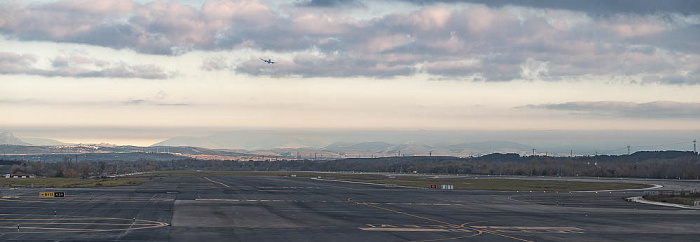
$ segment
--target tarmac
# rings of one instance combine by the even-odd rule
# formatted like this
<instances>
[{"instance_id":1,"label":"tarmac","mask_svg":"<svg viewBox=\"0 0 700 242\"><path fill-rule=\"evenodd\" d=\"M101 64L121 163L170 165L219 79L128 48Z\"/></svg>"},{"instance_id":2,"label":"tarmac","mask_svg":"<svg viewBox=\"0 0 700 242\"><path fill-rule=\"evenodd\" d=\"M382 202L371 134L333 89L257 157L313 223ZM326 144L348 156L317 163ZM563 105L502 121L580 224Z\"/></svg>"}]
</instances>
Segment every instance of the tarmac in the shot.
<instances>
[{"instance_id":1,"label":"tarmac","mask_svg":"<svg viewBox=\"0 0 700 242\"><path fill-rule=\"evenodd\" d=\"M620 191L579 192L549 191L545 192L461 191L388 187L296 177L226 177L222 176L194 177L164 177L160 180L133 187L69 189L3 189L0 201L0 240L102 241L424 241L696 241L700 236L700 210L695 210L628 202L625 198L643 195L640 190ZM663 184L667 187L697 187L700 183L669 180L632 180L626 182ZM67 195L62 198L39 197L39 192L63 191Z\"/></svg>"}]
</instances>

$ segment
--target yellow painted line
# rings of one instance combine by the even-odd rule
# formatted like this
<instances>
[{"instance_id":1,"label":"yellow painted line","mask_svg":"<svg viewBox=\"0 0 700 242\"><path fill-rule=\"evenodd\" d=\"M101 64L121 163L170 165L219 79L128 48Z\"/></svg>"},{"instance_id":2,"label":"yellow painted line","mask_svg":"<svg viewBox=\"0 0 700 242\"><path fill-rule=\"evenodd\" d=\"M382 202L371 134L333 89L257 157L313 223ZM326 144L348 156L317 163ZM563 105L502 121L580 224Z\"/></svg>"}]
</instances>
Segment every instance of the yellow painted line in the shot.
<instances>
[{"instance_id":1,"label":"yellow painted line","mask_svg":"<svg viewBox=\"0 0 700 242\"><path fill-rule=\"evenodd\" d=\"M359 202L354 202L357 204L371 207L395 213L418 218L438 223L449 225L455 227L459 227L459 225L454 224L442 221L429 218L421 216L395 210L391 209L385 208L371 204Z\"/></svg>"},{"instance_id":2,"label":"yellow painted line","mask_svg":"<svg viewBox=\"0 0 700 242\"><path fill-rule=\"evenodd\" d=\"M55 232L104 232L121 231L145 229L158 228L168 226L168 223L148 220L137 220L133 223L133 219L121 218L95 217L87 217L75 216L71 218L19 218L15 219L7 217L13 216L13 214L0 214L0 224L5 225L10 222L11 226L0 226L0 229L9 229L12 231L6 232L0 230L0 234L15 233L43 233L41 230L51 230ZM130 226L127 228L67 228L62 226L74 226L77 225L106 226ZM95 221L124 221L129 223L101 223ZM16 224L20 224L20 232L11 232L16 229ZM24 226L22 225L54 225L52 226ZM75 222L62 222L64 221L77 221ZM31 231L33 230L38 230L40 231Z\"/></svg>"},{"instance_id":3,"label":"yellow painted line","mask_svg":"<svg viewBox=\"0 0 700 242\"><path fill-rule=\"evenodd\" d=\"M20 198L16 198L18 199L0 199L0 201L17 202L31 202L46 203L50 203L58 201L58 200L50 201L42 200L44 201L32 200L24 200ZM64 200L59 200L61 201L63 201Z\"/></svg>"},{"instance_id":4,"label":"yellow painted line","mask_svg":"<svg viewBox=\"0 0 700 242\"><path fill-rule=\"evenodd\" d=\"M503 237L508 238L525 242L535 242L533 241L516 237L502 234L501 233L497 233L493 231L487 230L480 230L483 231L485 233L486 233ZM479 231L478 229L477 231Z\"/></svg>"},{"instance_id":5,"label":"yellow painted line","mask_svg":"<svg viewBox=\"0 0 700 242\"><path fill-rule=\"evenodd\" d=\"M136 224L128 223L124 224L108 223L62 223L64 222L58 223L50 223L30 222L21 222L20 224L24 225L25 224L30 225L28 224L35 225L47 224L56 225L91 225L120 226L132 226L130 225L139 226L149 226L153 224ZM8 224L11 226L12 225L16 225L17 223L16 222ZM0 222L1 225L3 223L1 222Z\"/></svg>"},{"instance_id":6,"label":"yellow painted line","mask_svg":"<svg viewBox=\"0 0 700 242\"><path fill-rule=\"evenodd\" d=\"M359 227L360 230L371 231L375 231L396 232L472 232L471 230L465 229L458 229L436 228L398 228L376 227Z\"/></svg>"},{"instance_id":7,"label":"yellow painted line","mask_svg":"<svg viewBox=\"0 0 700 242\"><path fill-rule=\"evenodd\" d=\"M413 241L416 242L426 242L439 241L454 240L458 239L467 238L478 236L482 234L484 232L480 231L477 231L478 233L470 235L456 237L446 238L435 239L421 240Z\"/></svg>"},{"instance_id":8,"label":"yellow painted line","mask_svg":"<svg viewBox=\"0 0 700 242\"><path fill-rule=\"evenodd\" d=\"M542 227L522 226L469 226L474 228L493 229L506 229L525 230L582 230L582 229L575 227Z\"/></svg>"},{"instance_id":9,"label":"yellow painted line","mask_svg":"<svg viewBox=\"0 0 700 242\"><path fill-rule=\"evenodd\" d=\"M486 229L493 230L501 232L538 232L540 231L554 233L583 233L583 229L575 227L542 227L520 226L470 226L471 228L480 229Z\"/></svg>"},{"instance_id":10,"label":"yellow painted line","mask_svg":"<svg viewBox=\"0 0 700 242\"><path fill-rule=\"evenodd\" d=\"M32 199L20 198L14 199L0 199L0 201L15 202L20 202L43 203L52 203L61 202L65 203L84 202L89 202L87 201L96 202L136 202L153 201L157 201L168 202L175 200L171 198L157 198L153 199L149 198L96 198L91 200L84 198L70 198L72 199L61 198L45 199L37 200L33 198Z\"/></svg>"},{"instance_id":11,"label":"yellow painted line","mask_svg":"<svg viewBox=\"0 0 700 242\"><path fill-rule=\"evenodd\" d=\"M447 222L442 221L421 216L412 214L391 209L385 208L375 205L367 203L352 201L352 197L347 199L348 202L352 202L358 205L362 205L395 213L413 217L422 219L442 224L444 224L459 228L466 224L458 225ZM533 241L503 234L488 230L484 229L472 228L475 230L482 233L486 233L516 240L527 242L535 242Z\"/></svg>"},{"instance_id":12,"label":"yellow painted line","mask_svg":"<svg viewBox=\"0 0 700 242\"><path fill-rule=\"evenodd\" d=\"M54 215L43 215L47 217L48 218L38 218L34 219L30 218L20 218L16 219L8 218L0 218L0 221L7 220L119 220L132 221L132 219L128 218L119 218L99 217L74 217L66 218L58 217L59 218L48 217ZM148 221L146 220L136 220L139 221ZM2 214L4 215L0 215L0 216L4 216L7 214Z\"/></svg>"},{"instance_id":13,"label":"yellow painted line","mask_svg":"<svg viewBox=\"0 0 700 242\"><path fill-rule=\"evenodd\" d=\"M459 226L461 227L465 227L469 224L480 223L484 223L489 221L472 221L470 222L464 223Z\"/></svg>"}]
</instances>

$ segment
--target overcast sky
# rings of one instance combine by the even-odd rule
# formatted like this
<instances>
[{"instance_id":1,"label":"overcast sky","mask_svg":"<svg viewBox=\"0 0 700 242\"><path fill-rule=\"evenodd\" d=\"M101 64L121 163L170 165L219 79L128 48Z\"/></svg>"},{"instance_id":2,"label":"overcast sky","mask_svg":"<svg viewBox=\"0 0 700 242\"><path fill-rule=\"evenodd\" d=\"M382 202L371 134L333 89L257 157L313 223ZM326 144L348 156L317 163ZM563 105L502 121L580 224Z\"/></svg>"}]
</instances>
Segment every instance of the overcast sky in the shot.
<instances>
[{"instance_id":1,"label":"overcast sky","mask_svg":"<svg viewBox=\"0 0 700 242\"><path fill-rule=\"evenodd\" d=\"M110 0L80 1L40 1L0 1L0 130L41 137L42 133L27 130L67 130L46 136L66 142L105 142L147 145L172 136L197 135L194 130L279 129L532 130L698 130L700 126L700 1L519 1L497 0L436 1L420 0L372 1L350 0L302 1L243 0L239 1L132 1ZM114 133L102 132L92 137L71 135L75 128L114 129ZM157 132L132 138L117 133L125 129ZM182 131L162 132L163 128ZM259 59L272 59L273 65Z\"/></svg>"}]
</instances>

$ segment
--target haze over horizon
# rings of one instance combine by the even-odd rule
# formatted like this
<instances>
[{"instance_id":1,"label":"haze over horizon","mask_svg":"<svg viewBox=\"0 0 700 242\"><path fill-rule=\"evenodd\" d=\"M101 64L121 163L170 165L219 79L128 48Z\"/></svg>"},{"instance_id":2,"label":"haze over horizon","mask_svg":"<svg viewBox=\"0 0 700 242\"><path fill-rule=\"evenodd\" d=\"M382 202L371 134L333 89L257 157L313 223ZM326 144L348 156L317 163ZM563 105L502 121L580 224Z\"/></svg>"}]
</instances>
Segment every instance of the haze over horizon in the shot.
<instances>
[{"instance_id":1,"label":"haze over horizon","mask_svg":"<svg viewBox=\"0 0 700 242\"><path fill-rule=\"evenodd\" d=\"M70 143L102 143L149 145L174 137L201 137L233 132L270 130L291 136L318 135L325 145L336 135L336 141L349 140L346 136L365 134L369 141L421 141L414 137L401 137L401 133L431 132L430 141L446 137L454 142L505 140L537 145L579 142L581 147L661 144L692 141L700 136L700 2L696 1L503 1L421 1L403 0L381 1L338 0L284 1L260 0L222 1L34 0L0 2L0 129L23 137L48 138ZM271 59L277 63L269 64L259 59Z\"/></svg>"}]
</instances>

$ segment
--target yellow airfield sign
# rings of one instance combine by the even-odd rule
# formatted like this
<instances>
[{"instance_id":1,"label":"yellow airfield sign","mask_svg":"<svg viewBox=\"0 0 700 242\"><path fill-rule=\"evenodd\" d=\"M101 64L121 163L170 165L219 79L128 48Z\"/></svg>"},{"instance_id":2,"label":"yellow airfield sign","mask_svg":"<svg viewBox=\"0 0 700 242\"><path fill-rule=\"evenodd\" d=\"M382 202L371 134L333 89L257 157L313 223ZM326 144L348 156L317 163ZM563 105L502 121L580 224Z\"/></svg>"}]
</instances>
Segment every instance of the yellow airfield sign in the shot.
<instances>
[{"instance_id":1,"label":"yellow airfield sign","mask_svg":"<svg viewBox=\"0 0 700 242\"><path fill-rule=\"evenodd\" d=\"M40 192L40 197L64 197L65 195L65 193L63 192Z\"/></svg>"}]
</instances>

